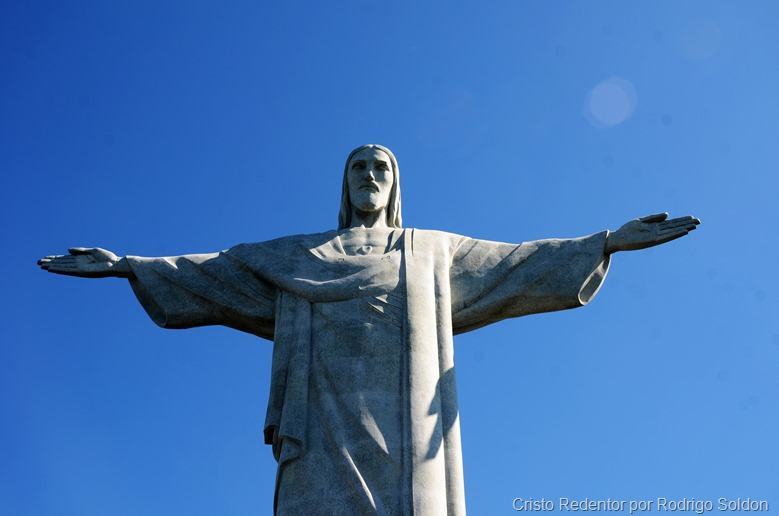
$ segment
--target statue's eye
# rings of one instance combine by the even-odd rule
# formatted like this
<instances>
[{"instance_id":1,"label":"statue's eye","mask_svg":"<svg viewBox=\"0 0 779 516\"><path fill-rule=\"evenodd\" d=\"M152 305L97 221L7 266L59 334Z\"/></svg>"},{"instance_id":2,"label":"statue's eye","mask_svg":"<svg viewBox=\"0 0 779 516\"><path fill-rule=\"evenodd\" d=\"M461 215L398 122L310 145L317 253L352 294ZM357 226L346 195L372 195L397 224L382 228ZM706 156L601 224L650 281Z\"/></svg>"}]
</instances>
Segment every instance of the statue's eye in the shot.
<instances>
[{"instance_id":1,"label":"statue's eye","mask_svg":"<svg viewBox=\"0 0 779 516\"><path fill-rule=\"evenodd\" d=\"M352 165L352 169L355 170L361 170L365 168L365 167L364 163L360 162L357 162Z\"/></svg>"}]
</instances>

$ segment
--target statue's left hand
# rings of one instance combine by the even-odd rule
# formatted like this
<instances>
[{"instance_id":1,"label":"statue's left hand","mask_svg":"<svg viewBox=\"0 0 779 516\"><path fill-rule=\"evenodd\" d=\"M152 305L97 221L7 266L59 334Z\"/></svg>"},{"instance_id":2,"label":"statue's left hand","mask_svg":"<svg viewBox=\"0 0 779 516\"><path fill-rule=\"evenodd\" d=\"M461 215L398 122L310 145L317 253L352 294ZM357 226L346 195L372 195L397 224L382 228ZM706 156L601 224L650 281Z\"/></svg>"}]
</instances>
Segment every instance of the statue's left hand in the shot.
<instances>
[{"instance_id":1,"label":"statue's left hand","mask_svg":"<svg viewBox=\"0 0 779 516\"><path fill-rule=\"evenodd\" d=\"M660 213L639 218L628 222L617 230L609 234L606 245L606 252L610 254L614 252L637 250L659 245L684 236L695 229L700 224L700 220L692 216L686 216L667 220L668 213Z\"/></svg>"}]
</instances>

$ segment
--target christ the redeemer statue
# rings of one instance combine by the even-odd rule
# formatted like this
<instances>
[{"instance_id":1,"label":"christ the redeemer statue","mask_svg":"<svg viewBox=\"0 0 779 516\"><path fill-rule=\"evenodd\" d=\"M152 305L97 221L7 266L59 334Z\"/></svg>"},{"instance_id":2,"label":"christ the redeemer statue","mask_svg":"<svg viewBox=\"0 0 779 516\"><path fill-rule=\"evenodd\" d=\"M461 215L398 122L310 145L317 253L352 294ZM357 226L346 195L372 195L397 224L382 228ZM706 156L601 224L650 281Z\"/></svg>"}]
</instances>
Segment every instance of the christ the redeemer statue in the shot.
<instances>
[{"instance_id":1,"label":"christ the redeemer statue","mask_svg":"<svg viewBox=\"0 0 779 516\"><path fill-rule=\"evenodd\" d=\"M135 294L153 321L166 329L221 324L274 342L270 395L264 433L278 463L274 510L278 515L465 515L462 462L452 336L507 318L584 306L594 297L605 278L612 253L646 248L674 240L695 229L700 221L690 215L668 220L665 213L632 220L614 232L604 231L580 238L543 240L514 244L479 240L445 232L402 228L398 163L394 155L382 145L365 145L354 150L346 160L338 229L318 234L289 236L261 243L241 244L218 253L155 258L116 255L101 248L72 248L67 256L47 256L39 261L40 267L54 273L94 278L110 276L128 278Z\"/></svg>"}]
</instances>

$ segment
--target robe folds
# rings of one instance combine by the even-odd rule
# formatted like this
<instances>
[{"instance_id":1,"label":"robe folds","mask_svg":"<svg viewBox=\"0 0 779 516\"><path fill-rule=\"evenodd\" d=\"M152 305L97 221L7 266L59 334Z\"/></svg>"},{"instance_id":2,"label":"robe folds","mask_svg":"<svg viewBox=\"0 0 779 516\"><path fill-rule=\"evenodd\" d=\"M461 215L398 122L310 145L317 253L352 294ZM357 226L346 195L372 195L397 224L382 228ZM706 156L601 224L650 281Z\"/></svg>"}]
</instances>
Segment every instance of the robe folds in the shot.
<instances>
[{"instance_id":1,"label":"robe folds","mask_svg":"<svg viewBox=\"0 0 779 516\"><path fill-rule=\"evenodd\" d=\"M339 237L346 230L286 237L261 243L242 244L218 253L159 258L126 257L133 272L131 286L150 317L159 325L170 329L221 324L274 341L270 394L264 431L265 443L272 445L278 468L274 506L277 514L343 514L464 515L465 503L457 395L455 386L453 336L507 318L583 306L595 296L608 271L609 257L604 253L607 231L580 238L531 241L519 245L479 240L439 231L400 229L392 231L385 251L365 255L345 253Z\"/></svg>"}]
</instances>

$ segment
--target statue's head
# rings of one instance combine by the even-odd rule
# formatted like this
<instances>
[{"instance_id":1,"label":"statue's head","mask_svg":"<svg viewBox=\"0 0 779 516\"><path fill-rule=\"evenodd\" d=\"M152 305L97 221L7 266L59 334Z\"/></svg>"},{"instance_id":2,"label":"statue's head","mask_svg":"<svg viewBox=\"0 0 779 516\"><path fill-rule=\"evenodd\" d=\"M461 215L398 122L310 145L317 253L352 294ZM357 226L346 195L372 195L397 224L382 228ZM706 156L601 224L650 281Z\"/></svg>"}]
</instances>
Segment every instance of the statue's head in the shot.
<instances>
[{"instance_id":1,"label":"statue's head","mask_svg":"<svg viewBox=\"0 0 779 516\"><path fill-rule=\"evenodd\" d=\"M402 228L399 176L399 170L396 158L390 150L383 146L375 144L367 144L354 149L348 156L344 170L342 196L338 229L344 229L350 227L353 210L364 213L385 212L387 226L391 228Z\"/></svg>"}]
</instances>

